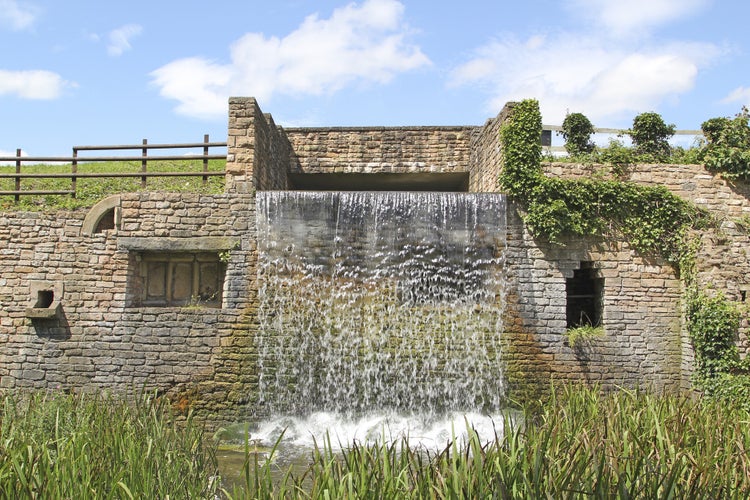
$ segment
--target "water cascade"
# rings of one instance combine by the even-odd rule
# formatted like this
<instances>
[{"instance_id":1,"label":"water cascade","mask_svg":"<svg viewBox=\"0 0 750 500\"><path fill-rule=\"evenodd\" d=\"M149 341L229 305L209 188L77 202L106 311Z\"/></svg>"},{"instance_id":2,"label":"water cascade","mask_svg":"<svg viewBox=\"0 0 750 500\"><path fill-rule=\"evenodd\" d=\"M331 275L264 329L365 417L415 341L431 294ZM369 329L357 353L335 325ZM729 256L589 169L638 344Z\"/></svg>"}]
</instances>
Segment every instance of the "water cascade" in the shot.
<instances>
[{"instance_id":1,"label":"water cascade","mask_svg":"<svg viewBox=\"0 0 750 500\"><path fill-rule=\"evenodd\" d=\"M257 207L260 295L260 330L257 339L259 375L259 414L304 416L324 412L358 418L383 412L432 418L451 412L486 412L498 409L504 391L500 353L504 301L503 264L505 241L505 201L502 195L486 194L410 192L272 192L258 192Z\"/></svg>"}]
</instances>

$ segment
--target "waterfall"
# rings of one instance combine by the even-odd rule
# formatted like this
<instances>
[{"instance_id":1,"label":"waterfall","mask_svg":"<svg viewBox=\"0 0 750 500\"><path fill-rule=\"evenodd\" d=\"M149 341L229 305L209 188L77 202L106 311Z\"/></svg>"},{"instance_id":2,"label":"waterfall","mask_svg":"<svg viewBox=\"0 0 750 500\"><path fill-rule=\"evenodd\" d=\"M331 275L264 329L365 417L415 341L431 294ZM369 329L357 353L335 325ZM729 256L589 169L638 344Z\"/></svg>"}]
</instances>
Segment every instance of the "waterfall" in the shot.
<instances>
[{"instance_id":1,"label":"waterfall","mask_svg":"<svg viewBox=\"0 0 750 500\"><path fill-rule=\"evenodd\" d=\"M322 411L354 416L383 411L435 415L447 412L491 411L499 407L503 393L501 339L504 298L505 198L497 194L406 192L320 192L270 191L256 193L260 328L255 341L258 354L258 413L266 415L304 415Z\"/></svg>"}]
</instances>

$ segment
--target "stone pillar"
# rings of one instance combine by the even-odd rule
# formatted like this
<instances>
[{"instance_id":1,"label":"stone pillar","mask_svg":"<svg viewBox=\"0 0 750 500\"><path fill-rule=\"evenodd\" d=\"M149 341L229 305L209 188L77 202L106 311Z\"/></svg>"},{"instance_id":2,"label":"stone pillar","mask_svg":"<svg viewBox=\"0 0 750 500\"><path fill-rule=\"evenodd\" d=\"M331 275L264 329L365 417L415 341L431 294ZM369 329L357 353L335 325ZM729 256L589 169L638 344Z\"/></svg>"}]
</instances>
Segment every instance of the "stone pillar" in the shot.
<instances>
[{"instance_id":1,"label":"stone pillar","mask_svg":"<svg viewBox=\"0 0 750 500\"><path fill-rule=\"evenodd\" d=\"M262 113L255 99L251 97L230 97L229 102L226 175L225 192L238 193L250 192L254 187L253 182L255 166L255 158L256 136L255 123L258 117L262 117Z\"/></svg>"},{"instance_id":2,"label":"stone pillar","mask_svg":"<svg viewBox=\"0 0 750 500\"><path fill-rule=\"evenodd\" d=\"M228 146L226 172L226 192L245 193L257 190L288 190L288 181L287 177L294 154L292 147L283 129L276 126L270 114L263 114L255 99L247 97L231 97L229 101Z\"/></svg>"}]
</instances>

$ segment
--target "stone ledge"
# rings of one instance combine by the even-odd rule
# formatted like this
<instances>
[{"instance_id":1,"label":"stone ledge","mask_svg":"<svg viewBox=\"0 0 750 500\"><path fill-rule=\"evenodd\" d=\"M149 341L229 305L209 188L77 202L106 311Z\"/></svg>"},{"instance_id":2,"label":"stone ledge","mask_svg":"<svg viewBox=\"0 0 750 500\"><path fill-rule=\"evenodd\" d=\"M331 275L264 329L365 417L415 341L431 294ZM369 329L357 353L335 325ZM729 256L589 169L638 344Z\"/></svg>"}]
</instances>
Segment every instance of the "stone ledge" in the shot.
<instances>
[{"instance_id":1,"label":"stone ledge","mask_svg":"<svg viewBox=\"0 0 750 500\"><path fill-rule=\"evenodd\" d=\"M176 252L215 251L219 251L230 250L237 247L240 242L239 238L233 237L188 237L184 238L164 237L124 237L118 238L118 249L130 251L153 251Z\"/></svg>"}]
</instances>

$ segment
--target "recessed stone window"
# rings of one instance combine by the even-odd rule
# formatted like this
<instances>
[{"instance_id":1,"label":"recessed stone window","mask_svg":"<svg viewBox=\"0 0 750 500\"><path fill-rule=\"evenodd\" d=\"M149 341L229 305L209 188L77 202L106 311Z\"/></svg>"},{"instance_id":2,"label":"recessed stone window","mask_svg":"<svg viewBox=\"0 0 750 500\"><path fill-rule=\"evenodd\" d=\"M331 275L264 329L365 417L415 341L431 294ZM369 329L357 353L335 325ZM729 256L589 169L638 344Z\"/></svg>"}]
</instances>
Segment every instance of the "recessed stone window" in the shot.
<instances>
[{"instance_id":1,"label":"recessed stone window","mask_svg":"<svg viewBox=\"0 0 750 500\"><path fill-rule=\"evenodd\" d=\"M566 311L567 327L572 328L584 326L601 326L602 322L603 304L604 278L599 277L593 262L582 261L579 269L574 271L572 278L566 279L566 289L567 307Z\"/></svg>"},{"instance_id":2,"label":"recessed stone window","mask_svg":"<svg viewBox=\"0 0 750 500\"><path fill-rule=\"evenodd\" d=\"M138 298L138 305L147 306L187 306L192 305L210 307L221 307L225 267L217 253L166 253L157 252L142 254L140 260L140 274L141 292Z\"/></svg>"}]
</instances>

